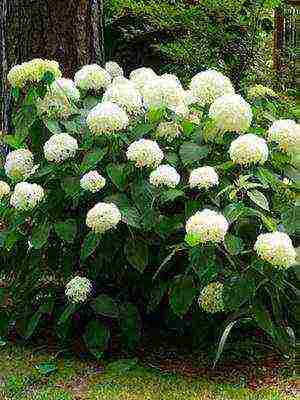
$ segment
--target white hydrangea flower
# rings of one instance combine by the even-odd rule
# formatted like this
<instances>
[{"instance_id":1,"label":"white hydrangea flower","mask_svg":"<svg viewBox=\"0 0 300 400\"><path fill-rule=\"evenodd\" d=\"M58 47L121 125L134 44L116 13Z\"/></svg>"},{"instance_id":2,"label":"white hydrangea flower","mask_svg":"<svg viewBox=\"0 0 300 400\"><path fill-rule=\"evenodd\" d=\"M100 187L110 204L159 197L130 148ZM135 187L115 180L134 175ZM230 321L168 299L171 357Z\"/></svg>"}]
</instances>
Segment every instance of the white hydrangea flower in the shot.
<instances>
[{"instance_id":1,"label":"white hydrangea flower","mask_svg":"<svg viewBox=\"0 0 300 400\"><path fill-rule=\"evenodd\" d=\"M273 90L273 89L266 87L260 84L258 84L248 89L248 98L251 100L253 100L261 98L270 97L277 98L278 96Z\"/></svg>"},{"instance_id":2,"label":"white hydrangea flower","mask_svg":"<svg viewBox=\"0 0 300 400\"><path fill-rule=\"evenodd\" d=\"M53 74L54 78L61 78L61 72L59 68L59 65L56 61L43 59L34 59L32 60L12 67L8 74L7 78L9 82L13 87L17 87L22 88L28 83L33 83L40 82L47 71Z\"/></svg>"},{"instance_id":3,"label":"white hydrangea flower","mask_svg":"<svg viewBox=\"0 0 300 400\"><path fill-rule=\"evenodd\" d=\"M120 67L118 63L113 61L108 61L110 62L106 62L105 66L105 70L110 74L112 78L121 77L125 74L124 73L122 67Z\"/></svg>"},{"instance_id":4,"label":"white hydrangea flower","mask_svg":"<svg viewBox=\"0 0 300 400\"><path fill-rule=\"evenodd\" d=\"M142 112L143 106L143 102L142 97L140 93L136 87L131 81L124 78L120 79L116 78L113 82L107 89L103 96L102 102L109 101L115 103L118 105L130 114L136 115Z\"/></svg>"},{"instance_id":5,"label":"white hydrangea flower","mask_svg":"<svg viewBox=\"0 0 300 400\"><path fill-rule=\"evenodd\" d=\"M76 139L66 133L56 134L52 135L48 141L44 145L44 154L47 161L51 162L55 162L57 163L74 157L78 148L78 144Z\"/></svg>"},{"instance_id":6,"label":"white hydrangea flower","mask_svg":"<svg viewBox=\"0 0 300 400\"><path fill-rule=\"evenodd\" d=\"M198 302L199 306L205 311L209 313L217 313L225 311L225 307L223 299L223 284L220 282L213 282L204 287L199 297Z\"/></svg>"},{"instance_id":7,"label":"white hydrangea flower","mask_svg":"<svg viewBox=\"0 0 300 400\"><path fill-rule=\"evenodd\" d=\"M258 236L254 246L254 248L257 253L263 260L267 261L276 267L283 269L287 268L294 264L296 260L296 251L293 246L292 242L290 238L286 233L280 232L273 232L271 233L261 234Z\"/></svg>"},{"instance_id":8,"label":"white hydrangea flower","mask_svg":"<svg viewBox=\"0 0 300 400\"><path fill-rule=\"evenodd\" d=\"M92 291L92 284L90 280L84 277L76 276L70 280L66 285L65 294L68 298L71 303L82 303L86 301Z\"/></svg>"},{"instance_id":9,"label":"white hydrangea flower","mask_svg":"<svg viewBox=\"0 0 300 400\"><path fill-rule=\"evenodd\" d=\"M173 141L176 138L180 136L182 132L180 124L172 121L170 122L160 122L154 134L154 136L158 139L163 139L169 142Z\"/></svg>"},{"instance_id":10,"label":"white hydrangea flower","mask_svg":"<svg viewBox=\"0 0 300 400\"><path fill-rule=\"evenodd\" d=\"M99 191L105 186L106 182L105 178L98 173L98 172L94 170L84 174L80 180L80 186L85 190L95 193Z\"/></svg>"},{"instance_id":11,"label":"white hydrangea flower","mask_svg":"<svg viewBox=\"0 0 300 400\"><path fill-rule=\"evenodd\" d=\"M155 108L166 107L172 110L177 113L182 113L183 109L185 114L187 108L185 102L186 94L180 83L176 82L175 80L168 77L156 77L146 83L141 90L146 108Z\"/></svg>"},{"instance_id":12,"label":"white hydrangea flower","mask_svg":"<svg viewBox=\"0 0 300 400\"><path fill-rule=\"evenodd\" d=\"M117 206L113 203L109 203L99 202L93 208L88 211L86 219L86 225L90 228L96 233L102 233L115 227L121 220L121 214Z\"/></svg>"},{"instance_id":13,"label":"white hydrangea flower","mask_svg":"<svg viewBox=\"0 0 300 400\"><path fill-rule=\"evenodd\" d=\"M236 164L245 165L256 163L262 164L266 162L268 158L269 153L267 144L264 139L253 134L246 134L235 139L231 144L229 150L231 160Z\"/></svg>"},{"instance_id":14,"label":"white hydrangea flower","mask_svg":"<svg viewBox=\"0 0 300 400\"><path fill-rule=\"evenodd\" d=\"M93 90L98 91L102 89L107 87L111 82L111 75L103 68L96 64L84 65L80 70L75 73L74 80L77 87L83 90Z\"/></svg>"},{"instance_id":15,"label":"white hydrangea flower","mask_svg":"<svg viewBox=\"0 0 300 400\"><path fill-rule=\"evenodd\" d=\"M184 101L186 105L190 105L195 104L199 101L198 100L196 96L194 96L193 92L190 90L185 90L185 97Z\"/></svg>"},{"instance_id":16,"label":"white hydrangea flower","mask_svg":"<svg viewBox=\"0 0 300 400\"><path fill-rule=\"evenodd\" d=\"M174 188L179 184L180 180L180 176L177 172L175 168L169 165L159 165L155 170L151 172L149 179L150 183L156 187L163 186Z\"/></svg>"},{"instance_id":17,"label":"white hydrangea flower","mask_svg":"<svg viewBox=\"0 0 300 400\"><path fill-rule=\"evenodd\" d=\"M65 96L70 100L74 102L78 102L80 99L80 93L76 86L74 81L70 79L63 78L59 78L52 82L50 86L49 91L52 95L61 95Z\"/></svg>"},{"instance_id":18,"label":"white hydrangea flower","mask_svg":"<svg viewBox=\"0 0 300 400\"><path fill-rule=\"evenodd\" d=\"M184 102L182 102L175 106L168 106L169 110L173 111L176 115L182 118L187 118L187 117L189 114L189 109L186 103Z\"/></svg>"},{"instance_id":19,"label":"white hydrangea flower","mask_svg":"<svg viewBox=\"0 0 300 400\"><path fill-rule=\"evenodd\" d=\"M92 133L96 135L99 134L110 134L119 131L123 130L127 127L129 123L129 119L127 113L120 107L116 104L109 101L105 101L102 103L100 103L91 109L87 117L87 124Z\"/></svg>"},{"instance_id":20,"label":"white hydrangea flower","mask_svg":"<svg viewBox=\"0 0 300 400\"><path fill-rule=\"evenodd\" d=\"M273 123L269 129L267 133L267 140L270 142L276 142L281 150L285 152L290 152L296 150L300 148L300 124L297 124L294 120L286 119L278 120Z\"/></svg>"},{"instance_id":21,"label":"white hydrangea flower","mask_svg":"<svg viewBox=\"0 0 300 400\"><path fill-rule=\"evenodd\" d=\"M129 160L134 162L137 167L150 167L155 168L160 164L164 157L163 151L160 148L158 144L154 141L147 139L140 139L134 142L128 147L126 155Z\"/></svg>"},{"instance_id":22,"label":"white hydrangea flower","mask_svg":"<svg viewBox=\"0 0 300 400\"><path fill-rule=\"evenodd\" d=\"M209 242L217 243L223 241L226 233L229 227L228 222L225 217L221 214L209 209L205 209L197 212L189 218L186 224L186 234L196 236L200 243L204 243Z\"/></svg>"},{"instance_id":23,"label":"white hydrangea flower","mask_svg":"<svg viewBox=\"0 0 300 400\"><path fill-rule=\"evenodd\" d=\"M190 85L190 89L193 95L197 98L197 102L204 107L207 103L209 105L215 101L219 97L225 95L234 95L235 91L229 79L221 73L217 71L213 70L208 70L197 73L192 79Z\"/></svg>"},{"instance_id":24,"label":"white hydrangea flower","mask_svg":"<svg viewBox=\"0 0 300 400\"><path fill-rule=\"evenodd\" d=\"M196 188L200 189L203 188L207 189L213 186L214 186L218 185L219 181L217 172L216 171L213 167L208 166L204 166L194 169L191 173L189 179L189 184L191 188Z\"/></svg>"},{"instance_id":25,"label":"white hydrangea flower","mask_svg":"<svg viewBox=\"0 0 300 400\"><path fill-rule=\"evenodd\" d=\"M44 196L44 191L42 187L38 185L25 182L19 182L15 187L10 199L10 203L15 209L23 211L27 211L31 210L39 203L43 200Z\"/></svg>"},{"instance_id":26,"label":"white hydrangea flower","mask_svg":"<svg viewBox=\"0 0 300 400\"><path fill-rule=\"evenodd\" d=\"M130 80L136 85L139 90L143 90L144 85L156 78L157 77L156 73L150 68L142 67L132 71L130 74Z\"/></svg>"},{"instance_id":27,"label":"white hydrangea flower","mask_svg":"<svg viewBox=\"0 0 300 400\"><path fill-rule=\"evenodd\" d=\"M19 149L11 152L7 155L4 166L6 175L10 178L16 180L25 179L34 173L38 166L34 166L34 158L32 153L27 149Z\"/></svg>"},{"instance_id":28,"label":"white hydrangea flower","mask_svg":"<svg viewBox=\"0 0 300 400\"><path fill-rule=\"evenodd\" d=\"M37 110L40 115L44 115L51 119L66 119L73 113L74 109L67 96L61 93L53 94L55 93L47 92L43 99L39 99L36 104L37 106Z\"/></svg>"},{"instance_id":29,"label":"white hydrangea flower","mask_svg":"<svg viewBox=\"0 0 300 400\"><path fill-rule=\"evenodd\" d=\"M10 186L4 181L0 181L0 200L1 200L5 197L7 197L10 193Z\"/></svg>"},{"instance_id":30,"label":"white hydrangea flower","mask_svg":"<svg viewBox=\"0 0 300 400\"><path fill-rule=\"evenodd\" d=\"M232 95L224 95L219 97L214 101L210 107L209 112L209 116L213 119L215 123L217 128L221 132L225 132L229 131L232 132L243 133L247 131L251 124L253 115L252 113L251 106L239 95L234 94Z\"/></svg>"}]
</instances>

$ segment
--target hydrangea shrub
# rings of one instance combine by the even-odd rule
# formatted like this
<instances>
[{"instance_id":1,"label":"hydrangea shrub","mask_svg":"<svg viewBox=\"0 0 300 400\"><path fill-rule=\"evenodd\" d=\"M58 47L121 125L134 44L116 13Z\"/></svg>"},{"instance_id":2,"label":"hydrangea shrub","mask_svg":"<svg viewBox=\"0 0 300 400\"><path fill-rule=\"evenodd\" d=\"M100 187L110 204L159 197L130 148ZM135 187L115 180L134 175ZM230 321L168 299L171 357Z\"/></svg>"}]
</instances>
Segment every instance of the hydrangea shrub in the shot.
<instances>
[{"instance_id":1,"label":"hydrangea shrub","mask_svg":"<svg viewBox=\"0 0 300 400\"><path fill-rule=\"evenodd\" d=\"M294 282L296 261L295 239L296 231L296 150L299 143L299 125L286 114L280 116L281 100L253 96L250 103L237 93L228 78L213 70L198 73L191 81L190 87L184 88L175 75L158 76L151 68L139 68L125 78L121 67L112 61L102 67L95 64L84 66L75 74L74 80L62 78L57 63L45 60L33 60L14 67L8 75L14 99L13 132L7 132L1 139L10 148L1 169L0 194L1 216L0 335L7 335L12 327L23 337L28 338L48 325L60 340L67 341L80 334L88 348L96 357L100 357L114 339L113 330L117 329L125 346L131 349L138 343L150 315L160 321L160 327L172 325L172 321L195 337L206 328L208 314L217 314L216 328L230 316L246 315L267 332L278 346L286 345L289 339L285 329L287 318L293 323L293 306L296 302ZM272 101L273 115L267 110Z\"/></svg>"}]
</instances>

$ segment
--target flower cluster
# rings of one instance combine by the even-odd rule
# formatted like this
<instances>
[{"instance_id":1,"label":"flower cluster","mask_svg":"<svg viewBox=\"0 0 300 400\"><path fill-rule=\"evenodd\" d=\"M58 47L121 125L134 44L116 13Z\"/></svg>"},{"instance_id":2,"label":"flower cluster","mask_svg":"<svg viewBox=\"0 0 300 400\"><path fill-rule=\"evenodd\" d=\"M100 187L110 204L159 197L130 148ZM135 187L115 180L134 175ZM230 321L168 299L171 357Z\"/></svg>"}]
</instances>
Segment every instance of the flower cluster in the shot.
<instances>
[{"instance_id":1,"label":"flower cluster","mask_svg":"<svg viewBox=\"0 0 300 400\"><path fill-rule=\"evenodd\" d=\"M62 133L60 134L56 134L52 135L48 141L44 145L44 154L46 159L50 162L54 162L58 163L74 157L78 148L78 144L76 139L66 133Z\"/></svg>"},{"instance_id":2,"label":"flower cluster","mask_svg":"<svg viewBox=\"0 0 300 400\"><path fill-rule=\"evenodd\" d=\"M150 183L156 187L163 186L174 188L179 184L180 180L180 176L177 172L175 168L169 165L159 165L155 170L151 172L149 179Z\"/></svg>"},{"instance_id":3,"label":"flower cluster","mask_svg":"<svg viewBox=\"0 0 300 400\"><path fill-rule=\"evenodd\" d=\"M296 252L294 248L291 240L288 235L282 232L271 232L273 233L260 234L257 238L254 248L257 253L263 260L267 261L276 267L283 269L287 268L294 264L296 260Z\"/></svg>"},{"instance_id":4,"label":"flower cluster","mask_svg":"<svg viewBox=\"0 0 300 400\"><path fill-rule=\"evenodd\" d=\"M94 135L106 134L110 134L125 129L129 123L129 119L127 113L121 108L116 104L109 101L106 101L95 106L89 113L87 117L87 124L89 128Z\"/></svg>"},{"instance_id":5,"label":"flower cluster","mask_svg":"<svg viewBox=\"0 0 300 400\"><path fill-rule=\"evenodd\" d=\"M155 168L160 164L164 157L164 153L156 142L148 139L141 139L132 143L131 143L127 150L126 156L129 160L134 162L137 167L146 167Z\"/></svg>"},{"instance_id":6,"label":"flower cluster","mask_svg":"<svg viewBox=\"0 0 300 400\"><path fill-rule=\"evenodd\" d=\"M156 73L150 68L142 67L132 71L129 76L131 81L136 85L139 90L142 90L145 85L149 82L158 77L157 76Z\"/></svg>"},{"instance_id":7,"label":"flower cluster","mask_svg":"<svg viewBox=\"0 0 300 400\"><path fill-rule=\"evenodd\" d=\"M25 149L19 149L11 152L7 155L4 166L6 175L10 178L14 180L21 180L25 179L34 173L37 167L34 164L34 159L33 155L29 150Z\"/></svg>"},{"instance_id":8,"label":"flower cluster","mask_svg":"<svg viewBox=\"0 0 300 400\"><path fill-rule=\"evenodd\" d=\"M99 202L93 208L88 211L86 219L86 225L90 228L96 233L102 233L113 228L120 222L121 218L121 214L117 206L113 203L109 203Z\"/></svg>"},{"instance_id":9,"label":"flower cluster","mask_svg":"<svg viewBox=\"0 0 300 400\"><path fill-rule=\"evenodd\" d=\"M158 139L162 139L168 141L166 142L170 142L172 141L176 138L180 136L182 131L181 128L180 124L179 124L175 122L160 122L155 131L154 136Z\"/></svg>"},{"instance_id":10,"label":"flower cluster","mask_svg":"<svg viewBox=\"0 0 300 400\"><path fill-rule=\"evenodd\" d=\"M118 105L130 114L137 115L142 111L143 105L142 97L140 93L136 87L134 83L127 79L123 78L116 78L113 82L107 89L103 97L103 101L109 101L117 104Z\"/></svg>"},{"instance_id":11,"label":"flower cluster","mask_svg":"<svg viewBox=\"0 0 300 400\"><path fill-rule=\"evenodd\" d=\"M262 164L267 161L269 152L267 144L264 139L253 134L246 134L235 139L231 144L229 150L231 160L236 164L245 165L256 163Z\"/></svg>"},{"instance_id":12,"label":"flower cluster","mask_svg":"<svg viewBox=\"0 0 300 400\"><path fill-rule=\"evenodd\" d=\"M42 59L34 59L32 60L12 67L8 74L7 78L9 82L13 87L17 87L21 88L30 83L37 83L41 81L44 76L46 72L52 73L55 79L61 77L61 72L59 68L59 64L55 61Z\"/></svg>"},{"instance_id":13,"label":"flower cluster","mask_svg":"<svg viewBox=\"0 0 300 400\"><path fill-rule=\"evenodd\" d=\"M74 81L70 79L63 78L59 78L52 82L50 86L49 91L52 95L63 95L67 97L70 100L74 102L78 102L80 99L80 93L76 86Z\"/></svg>"},{"instance_id":14,"label":"flower cluster","mask_svg":"<svg viewBox=\"0 0 300 400\"><path fill-rule=\"evenodd\" d=\"M73 108L68 97L61 93L55 93L47 92L43 99L39 99L37 102L37 110L40 115L44 115L51 119L56 118L62 119L66 119L72 114Z\"/></svg>"},{"instance_id":15,"label":"flower cluster","mask_svg":"<svg viewBox=\"0 0 300 400\"><path fill-rule=\"evenodd\" d=\"M186 234L195 236L198 239L199 243L203 243L210 242L217 243L223 241L226 233L229 227L228 222L225 217L221 214L209 209L205 209L197 212L189 218L186 224Z\"/></svg>"},{"instance_id":16,"label":"flower cluster","mask_svg":"<svg viewBox=\"0 0 300 400\"><path fill-rule=\"evenodd\" d=\"M10 194L10 186L4 181L0 181L0 200L2 200L2 199Z\"/></svg>"},{"instance_id":17,"label":"flower cluster","mask_svg":"<svg viewBox=\"0 0 300 400\"><path fill-rule=\"evenodd\" d=\"M75 73L74 80L77 87L83 90L90 90L99 91L102 89L107 87L111 82L111 75L103 68L96 64L84 65L80 70Z\"/></svg>"},{"instance_id":18,"label":"flower cluster","mask_svg":"<svg viewBox=\"0 0 300 400\"><path fill-rule=\"evenodd\" d=\"M191 79L190 87L192 94L197 98L197 102L204 107L207 103L209 105L213 102L219 97L223 95L231 95L235 93L235 91L229 79L221 73L217 71L213 70L207 70L198 73Z\"/></svg>"},{"instance_id":19,"label":"flower cluster","mask_svg":"<svg viewBox=\"0 0 300 400\"><path fill-rule=\"evenodd\" d=\"M117 63L113 61L108 61L110 62L106 62L105 66L105 70L110 74L112 78L117 78L115 77L123 76L124 74L123 70Z\"/></svg>"},{"instance_id":20,"label":"flower cluster","mask_svg":"<svg viewBox=\"0 0 300 400\"><path fill-rule=\"evenodd\" d=\"M281 150L285 152L292 152L300 147L300 124L297 124L294 120L285 119L283 120L278 120L273 123L269 129L267 133L267 140L271 142L276 142Z\"/></svg>"},{"instance_id":21,"label":"flower cluster","mask_svg":"<svg viewBox=\"0 0 300 400\"><path fill-rule=\"evenodd\" d=\"M252 112L251 107L241 96L236 94L230 95L224 95L219 97L214 101L210 107L209 112L209 116L214 120L216 128L221 132L232 132L243 133L247 131L251 124L252 120Z\"/></svg>"},{"instance_id":22,"label":"flower cluster","mask_svg":"<svg viewBox=\"0 0 300 400\"><path fill-rule=\"evenodd\" d=\"M68 298L71 303L81 303L87 300L88 297L92 291L92 285L90 280L84 277L76 276L68 282L66 286L65 294Z\"/></svg>"},{"instance_id":23,"label":"flower cluster","mask_svg":"<svg viewBox=\"0 0 300 400\"><path fill-rule=\"evenodd\" d=\"M253 100L261 98L271 97L272 98L277 98L278 96L272 89L264 86L260 84L256 84L258 85L255 85L248 90L248 99Z\"/></svg>"},{"instance_id":24,"label":"flower cluster","mask_svg":"<svg viewBox=\"0 0 300 400\"><path fill-rule=\"evenodd\" d=\"M225 307L223 299L223 284L220 282L213 282L204 287L204 289L202 290L198 300L199 306L205 311L209 313L217 313L225 311Z\"/></svg>"},{"instance_id":25,"label":"flower cluster","mask_svg":"<svg viewBox=\"0 0 300 400\"><path fill-rule=\"evenodd\" d=\"M101 190L105 185L106 181L104 177L100 175L97 171L91 171L85 174L84 174L80 180L80 186L85 190L95 193Z\"/></svg>"},{"instance_id":26,"label":"flower cluster","mask_svg":"<svg viewBox=\"0 0 300 400\"><path fill-rule=\"evenodd\" d=\"M213 186L217 186L219 182L218 175L214 168L209 166L203 166L205 167L200 167L193 170L190 175L189 180L189 184L191 188L196 188L200 189L203 188L207 189Z\"/></svg>"},{"instance_id":27,"label":"flower cluster","mask_svg":"<svg viewBox=\"0 0 300 400\"><path fill-rule=\"evenodd\" d=\"M44 196L44 191L42 187L36 184L32 184L25 182L19 182L15 187L10 199L10 204L18 210L23 211L29 211L33 209L39 203L43 200Z\"/></svg>"}]
</instances>

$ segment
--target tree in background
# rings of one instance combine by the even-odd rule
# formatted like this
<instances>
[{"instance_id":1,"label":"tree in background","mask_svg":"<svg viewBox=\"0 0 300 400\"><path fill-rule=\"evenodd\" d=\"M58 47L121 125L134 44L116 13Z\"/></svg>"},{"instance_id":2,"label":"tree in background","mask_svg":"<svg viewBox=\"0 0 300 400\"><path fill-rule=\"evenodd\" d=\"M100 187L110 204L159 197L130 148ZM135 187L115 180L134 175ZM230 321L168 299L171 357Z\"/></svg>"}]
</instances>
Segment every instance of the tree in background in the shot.
<instances>
[{"instance_id":1,"label":"tree in background","mask_svg":"<svg viewBox=\"0 0 300 400\"><path fill-rule=\"evenodd\" d=\"M9 123L8 119L10 103L6 82L6 76L11 66L35 58L45 58L58 60L66 76L72 76L78 67L93 62L101 63L104 61L103 32L102 24L103 6L102 0L13 0L2 0L0 11L1 22L0 37L0 75L1 85L0 89L1 107L0 129L9 130Z\"/></svg>"}]
</instances>

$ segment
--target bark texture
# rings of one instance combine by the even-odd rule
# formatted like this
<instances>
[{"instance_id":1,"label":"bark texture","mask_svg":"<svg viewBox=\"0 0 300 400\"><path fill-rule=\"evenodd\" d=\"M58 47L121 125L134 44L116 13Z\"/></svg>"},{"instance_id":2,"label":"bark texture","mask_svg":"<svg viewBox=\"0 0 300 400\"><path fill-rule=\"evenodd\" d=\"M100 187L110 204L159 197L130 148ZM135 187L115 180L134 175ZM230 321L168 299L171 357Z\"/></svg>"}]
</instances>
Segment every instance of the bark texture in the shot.
<instances>
[{"instance_id":1,"label":"bark texture","mask_svg":"<svg viewBox=\"0 0 300 400\"><path fill-rule=\"evenodd\" d=\"M6 79L6 75L11 66L35 58L45 58L57 60L60 64L65 77L72 77L78 67L93 62L104 63L103 30L102 20L103 16L103 9L102 0L1 0L0 11L1 22L0 31L0 59L1 97L2 101L1 110L1 127L3 131L9 129L8 118L9 102Z\"/></svg>"}]
</instances>

